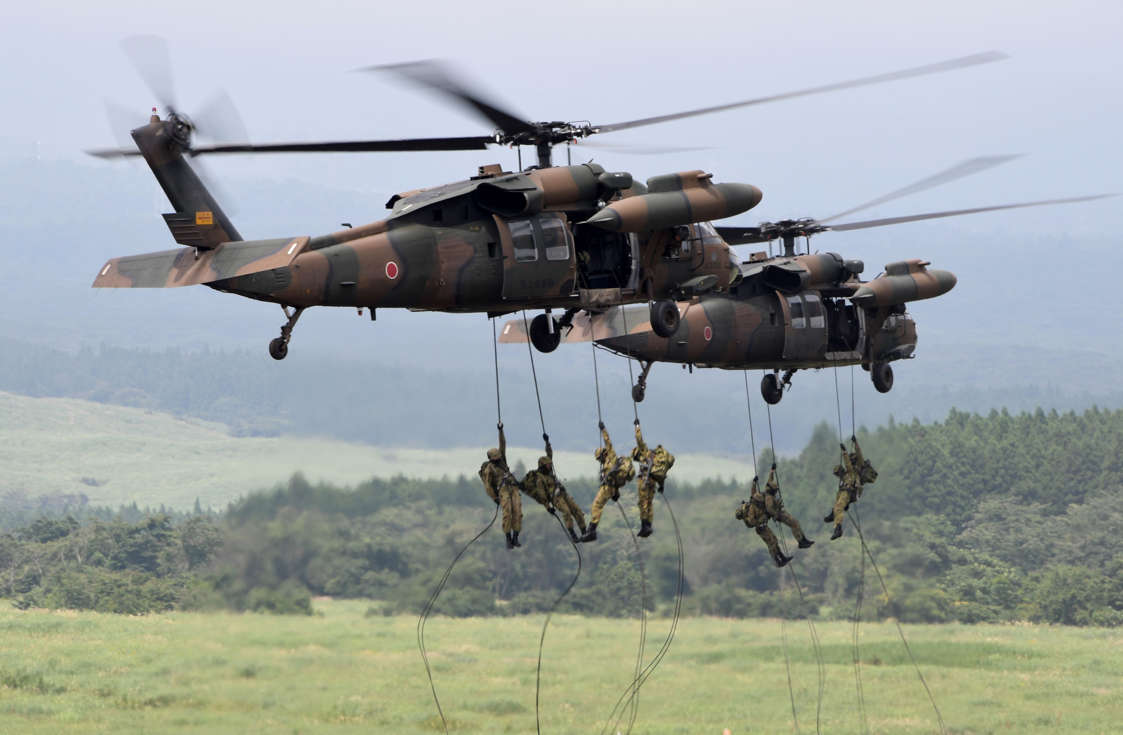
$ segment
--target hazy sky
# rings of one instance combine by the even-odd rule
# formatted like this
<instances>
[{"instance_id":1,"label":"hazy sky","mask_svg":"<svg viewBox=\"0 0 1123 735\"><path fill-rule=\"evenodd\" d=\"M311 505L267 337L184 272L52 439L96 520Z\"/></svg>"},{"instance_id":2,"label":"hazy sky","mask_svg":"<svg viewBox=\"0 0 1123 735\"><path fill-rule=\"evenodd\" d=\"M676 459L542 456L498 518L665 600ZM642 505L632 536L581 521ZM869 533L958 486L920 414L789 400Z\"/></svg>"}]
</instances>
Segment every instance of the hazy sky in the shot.
<instances>
[{"instance_id":1,"label":"hazy sky","mask_svg":"<svg viewBox=\"0 0 1123 735\"><path fill-rule=\"evenodd\" d=\"M757 218L830 214L974 155L1025 152L1028 157L972 180L871 212L871 216L1122 189L1123 159L1116 141L1122 109L1119 80L1123 4L1115 2L894 2L573 2L561 5L521 2L238 3L46 2L9 7L0 37L1 91L8 112L0 139L8 150L38 150L42 155L79 158L81 149L115 144L101 105L104 97L136 110L139 125L153 100L117 46L122 36L153 32L169 40L180 105L189 111L221 86L235 99L254 142L488 133L490 126L462 110L381 76L349 72L356 67L434 57L448 59L495 98L532 119L583 119L604 123L779 92L995 49L1011 54L1008 61L942 75L757 107L599 137L601 143L711 146L709 150L653 157L596 151L574 154L646 176L691 168L713 170L716 179L754 182L766 192ZM460 178L492 159L515 165L510 150L483 153L330 155L211 160L235 197L256 179L290 177L372 192L371 220L381 216L382 194ZM1032 214L988 215L963 226L1038 233L1043 226L1101 232L1121 225L1117 204L1099 204Z\"/></svg>"}]
</instances>

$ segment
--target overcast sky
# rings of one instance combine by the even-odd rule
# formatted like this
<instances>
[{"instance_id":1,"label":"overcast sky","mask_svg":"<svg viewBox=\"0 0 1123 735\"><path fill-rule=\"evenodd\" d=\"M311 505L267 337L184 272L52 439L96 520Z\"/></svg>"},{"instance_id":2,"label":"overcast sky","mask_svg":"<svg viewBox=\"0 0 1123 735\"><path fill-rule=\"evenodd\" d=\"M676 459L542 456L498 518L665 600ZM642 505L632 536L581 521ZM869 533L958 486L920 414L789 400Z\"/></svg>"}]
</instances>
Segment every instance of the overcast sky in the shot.
<instances>
[{"instance_id":1,"label":"overcast sky","mask_svg":"<svg viewBox=\"0 0 1123 735\"><path fill-rule=\"evenodd\" d=\"M157 33L169 41L180 106L190 111L221 86L234 98L254 142L489 133L490 126L467 112L382 76L350 72L357 67L435 57L450 60L484 91L530 119L582 119L605 123L791 90L997 48L1011 55L1008 61L931 77L750 108L599 137L600 144L707 145L709 150L658 156L587 150L574 158L594 157L611 169L629 169L642 179L657 173L694 168L712 170L717 180L754 182L766 193L757 218L830 214L975 155L1025 152L1025 158L971 180L872 211L870 216L1119 190L1123 160L1117 140L1122 108L1119 80L1123 4L1115 2L947 2L923 4L892 2L585 2L235 3L65 2L50 0L8 7L0 35L1 91L7 113L0 138L5 150L80 160L82 149L115 144L101 105L105 97L135 111L138 125L154 101L117 46L120 38L136 33ZM379 218L382 194L461 178L481 163L498 160L513 168L515 156L504 148L485 153L321 155L212 160L212 168L229 182L232 196L262 177L299 179L372 193L371 219ZM1117 202L1030 213L987 215L962 226L1002 232L1040 232L1043 227L1108 233L1121 225Z\"/></svg>"}]
</instances>

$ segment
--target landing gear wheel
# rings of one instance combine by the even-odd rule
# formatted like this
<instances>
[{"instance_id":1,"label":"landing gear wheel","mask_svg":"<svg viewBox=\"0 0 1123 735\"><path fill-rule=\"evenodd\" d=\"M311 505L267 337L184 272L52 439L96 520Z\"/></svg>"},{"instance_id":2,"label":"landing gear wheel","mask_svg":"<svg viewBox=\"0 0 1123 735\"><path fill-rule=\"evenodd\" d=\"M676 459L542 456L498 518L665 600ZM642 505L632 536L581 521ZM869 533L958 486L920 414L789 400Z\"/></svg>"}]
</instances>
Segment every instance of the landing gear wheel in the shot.
<instances>
[{"instance_id":1,"label":"landing gear wheel","mask_svg":"<svg viewBox=\"0 0 1123 735\"><path fill-rule=\"evenodd\" d=\"M761 392L764 399L769 405L775 405L779 403L783 395L782 386L776 373L768 373L763 376L761 383Z\"/></svg>"},{"instance_id":2,"label":"landing gear wheel","mask_svg":"<svg viewBox=\"0 0 1123 735\"><path fill-rule=\"evenodd\" d=\"M654 361L640 362L642 370L636 384L632 388L632 397L634 402L637 403L644 401L647 378L654 364Z\"/></svg>"},{"instance_id":3,"label":"landing gear wheel","mask_svg":"<svg viewBox=\"0 0 1123 735\"><path fill-rule=\"evenodd\" d=\"M292 330L306 307L300 307L296 308L291 311L289 307L282 305L281 308L287 319L286 323L281 327L281 336L272 340L269 344L269 353L272 358L276 360L283 360L287 355L288 348L287 346L291 338Z\"/></svg>"},{"instance_id":4,"label":"landing gear wheel","mask_svg":"<svg viewBox=\"0 0 1123 735\"><path fill-rule=\"evenodd\" d=\"M643 401L645 396L645 386L637 384L632 387L632 398L634 402L638 403Z\"/></svg>"},{"instance_id":5,"label":"landing gear wheel","mask_svg":"<svg viewBox=\"0 0 1123 735\"><path fill-rule=\"evenodd\" d=\"M558 321L548 314L539 314L530 322L529 336L532 343L537 350L544 353L548 353L553 351L559 346L561 335Z\"/></svg>"},{"instance_id":6,"label":"landing gear wheel","mask_svg":"<svg viewBox=\"0 0 1123 735\"><path fill-rule=\"evenodd\" d=\"M887 363L874 363L871 368L871 378L874 385L877 390L882 393L888 393L892 388L894 380L894 375L891 365Z\"/></svg>"},{"instance_id":7,"label":"landing gear wheel","mask_svg":"<svg viewBox=\"0 0 1123 735\"><path fill-rule=\"evenodd\" d=\"M287 355L287 344L282 338L278 337L270 341L269 346L269 353L272 358L276 360L283 360Z\"/></svg>"},{"instance_id":8,"label":"landing gear wheel","mask_svg":"<svg viewBox=\"0 0 1123 735\"><path fill-rule=\"evenodd\" d=\"M650 306L650 322L656 335L665 338L671 337L677 331L680 321L680 315L676 303L669 299L664 299L653 302Z\"/></svg>"}]
</instances>

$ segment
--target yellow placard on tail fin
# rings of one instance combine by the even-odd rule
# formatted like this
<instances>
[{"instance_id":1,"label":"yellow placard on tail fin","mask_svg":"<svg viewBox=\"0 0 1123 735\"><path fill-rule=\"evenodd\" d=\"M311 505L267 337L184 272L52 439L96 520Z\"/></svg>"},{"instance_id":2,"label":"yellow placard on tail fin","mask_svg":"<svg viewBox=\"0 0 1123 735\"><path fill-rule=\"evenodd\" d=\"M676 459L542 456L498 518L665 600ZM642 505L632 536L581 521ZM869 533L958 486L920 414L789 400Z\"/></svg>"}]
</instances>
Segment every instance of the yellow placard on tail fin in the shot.
<instances>
[{"instance_id":1,"label":"yellow placard on tail fin","mask_svg":"<svg viewBox=\"0 0 1123 735\"><path fill-rule=\"evenodd\" d=\"M213 212L209 211L195 211L195 225L207 225L209 226L214 224L214 219Z\"/></svg>"}]
</instances>

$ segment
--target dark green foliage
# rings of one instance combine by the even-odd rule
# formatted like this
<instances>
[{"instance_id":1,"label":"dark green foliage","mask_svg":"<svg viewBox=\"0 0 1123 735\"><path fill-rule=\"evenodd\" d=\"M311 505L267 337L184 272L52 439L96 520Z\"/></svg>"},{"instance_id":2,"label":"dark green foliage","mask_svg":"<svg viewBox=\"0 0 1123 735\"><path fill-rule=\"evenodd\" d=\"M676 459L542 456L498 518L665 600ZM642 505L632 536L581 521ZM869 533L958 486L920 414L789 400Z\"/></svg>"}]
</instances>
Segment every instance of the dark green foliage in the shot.
<instances>
[{"instance_id":1,"label":"dark green foliage","mask_svg":"<svg viewBox=\"0 0 1123 735\"><path fill-rule=\"evenodd\" d=\"M831 542L821 518L832 504L837 482L830 472L838 456L838 433L826 424L817 427L800 456L778 463L784 502L818 544L798 551L787 528L778 528L800 586L773 566L760 539L732 516L736 500L746 496L747 488L718 478L689 487L669 479L665 497L656 501L655 536L639 541L639 557L619 511L635 524L635 493L630 487L605 513L596 543L582 545L583 575L558 611L621 617L670 608L678 578L677 546L664 499L674 505L686 551L685 612L730 617L765 616L852 619L864 583L863 619L891 616L907 622L995 622L1025 620L1076 625L1123 625L1123 511L1116 502L1123 487L1123 412L1092 410L1080 415L1051 413L973 415L954 410L942 424L895 424L859 435L865 452L881 473L852 510L890 590L886 597L849 521L843 539ZM116 513L58 502L63 511L30 520L18 531L0 537L0 593L22 604L135 613L176 607L309 614L313 595L379 599L378 614L421 611L453 557L489 522L495 510L474 476L423 482L401 477L371 480L351 489L311 483L297 473L283 486L234 502L221 517L145 513L134 506ZM506 551L498 523L465 553L449 577L433 613L454 616L540 613L550 609L576 571L576 554L559 522L526 498L521 550ZM587 482L569 481L570 494L587 507L596 489ZM772 456L762 452L758 465L767 468Z\"/></svg>"}]
</instances>

